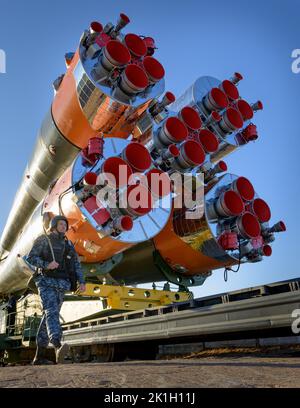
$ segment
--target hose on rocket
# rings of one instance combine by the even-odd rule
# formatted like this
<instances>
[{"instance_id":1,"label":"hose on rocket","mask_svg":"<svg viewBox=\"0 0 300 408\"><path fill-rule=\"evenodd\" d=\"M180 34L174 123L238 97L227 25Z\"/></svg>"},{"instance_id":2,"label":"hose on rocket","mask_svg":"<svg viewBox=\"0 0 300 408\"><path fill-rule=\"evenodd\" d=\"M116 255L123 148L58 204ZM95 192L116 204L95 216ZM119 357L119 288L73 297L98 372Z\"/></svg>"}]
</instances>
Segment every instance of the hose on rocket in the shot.
<instances>
[{"instance_id":1,"label":"hose on rocket","mask_svg":"<svg viewBox=\"0 0 300 408\"><path fill-rule=\"evenodd\" d=\"M240 238L238 238L239 250L239 258L238 260L237 269L235 270L230 267L225 267L224 270L224 281L227 282L228 280L228 272L230 271L236 273L239 271L241 264L241 260L242 256L241 253L241 249Z\"/></svg>"}]
</instances>

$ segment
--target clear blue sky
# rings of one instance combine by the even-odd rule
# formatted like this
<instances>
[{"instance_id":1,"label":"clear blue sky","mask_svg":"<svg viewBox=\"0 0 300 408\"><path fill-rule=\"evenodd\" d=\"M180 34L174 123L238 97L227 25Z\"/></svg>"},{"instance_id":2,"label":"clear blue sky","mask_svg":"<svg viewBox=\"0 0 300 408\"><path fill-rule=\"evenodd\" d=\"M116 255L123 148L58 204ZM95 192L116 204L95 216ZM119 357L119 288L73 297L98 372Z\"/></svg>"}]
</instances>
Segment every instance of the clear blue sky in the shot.
<instances>
[{"instance_id":1,"label":"clear blue sky","mask_svg":"<svg viewBox=\"0 0 300 408\"><path fill-rule=\"evenodd\" d=\"M255 116L260 137L256 142L233 154L227 161L231 172L250 178L259 194L271 204L272 221L285 220L288 230L286 234L278 234L273 247L273 255L262 263L242 266L240 273L229 275L229 281L225 284L221 270L215 272L200 289L193 291L197 295L204 295L258 285L299 276L299 201L300 129L299 125L300 87L300 76L291 72L291 54L293 49L300 48L300 2L296 0L277 1L216 0L212 2L191 0L183 1L129 1L73 0L13 1L1 0L0 25L0 48L6 52L7 62L7 74L0 74L0 141L1 153L0 170L2 177L0 209L0 231L4 226L12 201L35 141L37 131L45 114L49 108L53 97L52 81L64 71L64 53L75 50L82 32L93 20L115 22L120 11L129 15L132 22L128 30L140 34L154 36L159 48L157 55L166 68L166 87L178 96L200 75L211 75L221 78L229 78L234 71L242 72L245 79L240 85L240 94L250 101L263 100L265 110Z\"/></svg>"}]
</instances>

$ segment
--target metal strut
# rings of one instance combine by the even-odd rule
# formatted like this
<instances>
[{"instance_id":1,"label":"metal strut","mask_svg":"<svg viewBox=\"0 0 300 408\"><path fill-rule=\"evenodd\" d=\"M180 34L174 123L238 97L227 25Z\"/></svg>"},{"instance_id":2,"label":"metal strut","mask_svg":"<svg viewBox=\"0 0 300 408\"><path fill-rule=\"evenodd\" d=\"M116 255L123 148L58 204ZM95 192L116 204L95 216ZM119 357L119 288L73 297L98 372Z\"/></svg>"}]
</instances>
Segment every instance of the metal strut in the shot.
<instances>
[{"instance_id":1,"label":"metal strut","mask_svg":"<svg viewBox=\"0 0 300 408\"><path fill-rule=\"evenodd\" d=\"M189 292L180 292L182 291L175 292L167 290L146 289L140 288L135 288L124 286L87 283L85 292L76 292L76 295L82 296L102 298L107 299L107 309L114 310L140 310L146 308L166 305L177 302L189 300L190 296Z\"/></svg>"}]
</instances>

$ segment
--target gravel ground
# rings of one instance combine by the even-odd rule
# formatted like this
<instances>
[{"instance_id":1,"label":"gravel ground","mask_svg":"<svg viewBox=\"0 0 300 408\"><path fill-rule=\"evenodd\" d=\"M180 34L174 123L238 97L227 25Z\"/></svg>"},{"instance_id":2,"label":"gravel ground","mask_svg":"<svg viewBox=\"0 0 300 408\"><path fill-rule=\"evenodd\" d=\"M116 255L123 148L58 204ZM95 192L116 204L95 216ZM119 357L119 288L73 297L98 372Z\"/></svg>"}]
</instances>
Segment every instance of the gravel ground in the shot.
<instances>
[{"instance_id":1,"label":"gravel ground","mask_svg":"<svg viewBox=\"0 0 300 408\"><path fill-rule=\"evenodd\" d=\"M300 387L300 357L248 356L225 356L193 358L179 358L168 360L140 361L128 361L117 363L94 363L54 365L50 366L12 366L0 367L0 388L47 388L51 387L86 388L94 387L99 388L163 388L174 387L178 388L197 387L243 388L248 387L270 387L274 388L287 387Z\"/></svg>"}]
</instances>

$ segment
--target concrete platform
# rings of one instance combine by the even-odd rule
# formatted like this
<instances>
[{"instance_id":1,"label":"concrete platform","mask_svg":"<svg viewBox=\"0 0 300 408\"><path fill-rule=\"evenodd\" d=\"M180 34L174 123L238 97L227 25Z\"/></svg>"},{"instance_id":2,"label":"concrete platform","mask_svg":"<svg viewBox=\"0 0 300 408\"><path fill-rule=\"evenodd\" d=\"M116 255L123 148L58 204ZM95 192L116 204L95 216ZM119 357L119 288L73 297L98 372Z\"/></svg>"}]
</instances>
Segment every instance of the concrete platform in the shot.
<instances>
[{"instance_id":1,"label":"concrete platform","mask_svg":"<svg viewBox=\"0 0 300 408\"><path fill-rule=\"evenodd\" d=\"M300 358L296 356L260 356L254 355L248 356L236 354L236 356L224 357L207 357L182 359L146 361L128 361L120 363L93 363L56 365L50 366L28 366L0 367L0 388L47 388L51 387L66 388L146 388L177 388L197 387L239 388L268 387L272 388L291 387L300 387Z\"/></svg>"}]
</instances>

